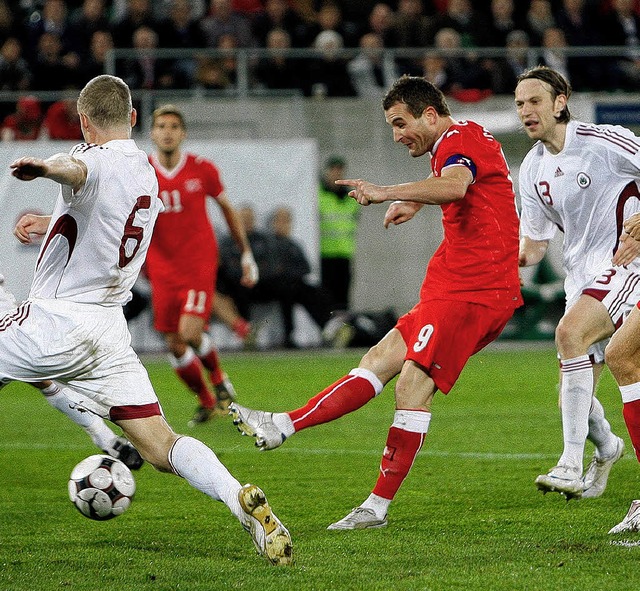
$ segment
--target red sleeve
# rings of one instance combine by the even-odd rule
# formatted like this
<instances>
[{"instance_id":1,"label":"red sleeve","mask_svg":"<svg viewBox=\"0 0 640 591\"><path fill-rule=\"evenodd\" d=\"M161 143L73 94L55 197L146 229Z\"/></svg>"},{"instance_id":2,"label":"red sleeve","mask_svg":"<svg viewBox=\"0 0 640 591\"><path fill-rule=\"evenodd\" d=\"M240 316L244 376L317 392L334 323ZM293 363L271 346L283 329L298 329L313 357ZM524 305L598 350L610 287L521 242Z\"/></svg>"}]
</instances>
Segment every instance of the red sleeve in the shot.
<instances>
[{"instance_id":1,"label":"red sleeve","mask_svg":"<svg viewBox=\"0 0 640 591\"><path fill-rule=\"evenodd\" d=\"M207 195L216 198L224 191L224 186L223 186L219 171L215 165L212 162L205 159L200 159L199 163L205 190Z\"/></svg>"}]
</instances>

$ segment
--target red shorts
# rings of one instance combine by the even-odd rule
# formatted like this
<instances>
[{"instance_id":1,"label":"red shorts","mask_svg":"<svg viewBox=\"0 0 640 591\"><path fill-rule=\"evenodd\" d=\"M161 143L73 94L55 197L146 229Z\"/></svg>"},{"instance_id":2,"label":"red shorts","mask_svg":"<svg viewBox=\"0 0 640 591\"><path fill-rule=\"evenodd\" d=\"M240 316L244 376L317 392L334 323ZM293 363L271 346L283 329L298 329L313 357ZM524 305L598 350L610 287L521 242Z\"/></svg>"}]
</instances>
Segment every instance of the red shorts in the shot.
<instances>
[{"instance_id":1,"label":"red shorts","mask_svg":"<svg viewBox=\"0 0 640 591\"><path fill-rule=\"evenodd\" d=\"M400 318L395 327L399 330L407 346L407 353L405 359L414 361L424 368L435 383L438 389L447 394L452 388L469 358L498 337L513 314L514 309L495 309L479 304L461 301L441 300L428 300L420 302L411 310Z\"/></svg>"},{"instance_id":2,"label":"red shorts","mask_svg":"<svg viewBox=\"0 0 640 591\"><path fill-rule=\"evenodd\" d=\"M152 304L154 315L154 328L161 333L178 333L179 318L183 315L197 316L203 318L206 325L210 317L214 294L213 289L201 290L190 288L158 289L154 286L152 294Z\"/></svg>"}]
</instances>

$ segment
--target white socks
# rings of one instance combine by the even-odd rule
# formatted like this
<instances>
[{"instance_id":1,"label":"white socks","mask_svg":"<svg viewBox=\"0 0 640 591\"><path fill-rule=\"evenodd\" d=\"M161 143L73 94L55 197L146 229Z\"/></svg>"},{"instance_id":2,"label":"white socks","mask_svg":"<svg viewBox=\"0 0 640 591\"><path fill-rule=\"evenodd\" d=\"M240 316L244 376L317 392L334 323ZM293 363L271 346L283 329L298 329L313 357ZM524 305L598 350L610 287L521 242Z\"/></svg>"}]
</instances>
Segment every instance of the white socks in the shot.
<instances>
[{"instance_id":1,"label":"white socks","mask_svg":"<svg viewBox=\"0 0 640 591\"><path fill-rule=\"evenodd\" d=\"M584 355L573 359L561 360L562 383L561 388L561 408L564 444L564 450L558 464L574 467L582 474L585 443L589 432L589 415L592 405L594 386L593 367L588 355Z\"/></svg>"},{"instance_id":2,"label":"white socks","mask_svg":"<svg viewBox=\"0 0 640 591\"><path fill-rule=\"evenodd\" d=\"M381 520L385 518L387 514L391 501L390 499L387 499L371 493L367 499L360 505L360 507L372 510L375 514L377 518Z\"/></svg>"},{"instance_id":3,"label":"white socks","mask_svg":"<svg viewBox=\"0 0 640 591\"><path fill-rule=\"evenodd\" d=\"M613 434L609 423L605 417L604 410L598 399L594 396L592 399L591 408L588 419L589 432L588 433L588 438L596 447L596 456L599 458L610 458L615 454L617 447L616 443L617 439Z\"/></svg>"},{"instance_id":4,"label":"white socks","mask_svg":"<svg viewBox=\"0 0 640 591\"><path fill-rule=\"evenodd\" d=\"M296 432L291 417L286 413L272 413L272 418L273 422L278 428L285 437L288 438L292 436Z\"/></svg>"},{"instance_id":5,"label":"white socks","mask_svg":"<svg viewBox=\"0 0 640 591\"><path fill-rule=\"evenodd\" d=\"M60 411L85 430L97 447L104 451L111 449L117 437L115 433L108 427L102 418L84 409L80 410L78 406L73 400L73 396L70 397L66 394L73 392L68 388L53 383L49 386L41 390L49 404Z\"/></svg>"},{"instance_id":6,"label":"white socks","mask_svg":"<svg viewBox=\"0 0 640 591\"><path fill-rule=\"evenodd\" d=\"M238 493L241 487L239 483L219 460L213 451L197 439L186 436L180 436L170 450L168 459L175 472L186 480L190 485L216 500L224 502L234 515L240 520L244 514L238 499Z\"/></svg>"}]
</instances>

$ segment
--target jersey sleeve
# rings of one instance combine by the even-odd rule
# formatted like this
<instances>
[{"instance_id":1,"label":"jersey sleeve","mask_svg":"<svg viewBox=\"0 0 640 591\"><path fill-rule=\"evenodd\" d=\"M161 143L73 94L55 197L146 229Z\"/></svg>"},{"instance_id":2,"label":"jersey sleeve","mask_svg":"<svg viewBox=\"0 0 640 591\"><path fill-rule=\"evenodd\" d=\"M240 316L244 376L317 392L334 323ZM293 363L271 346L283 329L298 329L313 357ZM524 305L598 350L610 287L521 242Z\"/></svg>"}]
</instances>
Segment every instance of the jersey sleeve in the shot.
<instances>
[{"instance_id":1,"label":"jersey sleeve","mask_svg":"<svg viewBox=\"0 0 640 591\"><path fill-rule=\"evenodd\" d=\"M526 236L536 241L549 240L555 236L557 230L557 226L546 212L544 207L535 193L535 188L533 182L530 178L527 165L528 159L524 159L519 175L519 190L521 201L520 224L520 236Z\"/></svg>"},{"instance_id":2,"label":"jersey sleeve","mask_svg":"<svg viewBox=\"0 0 640 591\"><path fill-rule=\"evenodd\" d=\"M477 167L474 156L474 147L473 142L465 141L465 134L458 130L454 130L449 132L442 143L441 148L443 152L441 155L442 161L441 171L452 166L462 166L468 169L471 173L473 178L473 182L475 182L477 173Z\"/></svg>"},{"instance_id":3,"label":"jersey sleeve","mask_svg":"<svg viewBox=\"0 0 640 591\"><path fill-rule=\"evenodd\" d=\"M602 126L606 128L606 134L609 141L607 144L611 149L610 156L614 161L611 165L611 170L619 172L623 176L631 176L640 179L640 139L628 129L620 126Z\"/></svg>"},{"instance_id":4,"label":"jersey sleeve","mask_svg":"<svg viewBox=\"0 0 640 591\"><path fill-rule=\"evenodd\" d=\"M69 204L80 204L91 192L90 188L94 185L98 177L98 172L101 162L99 155L100 150L106 149L94 144L81 143L76 145L70 150L69 154L73 157L83 162L87 168L87 177L85 183L81 189L74 193L69 185L62 185L62 196L65 202Z\"/></svg>"},{"instance_id":5,"label":"jersey sleeve","mask_svg":"<svg viewBox=\"0 0 640 591\"><path fill-rule=\"evenodd\" d=\"M216 199L224 190L219 170L212 162L205 159L200 159L199 164L201 168L203 182L206 194Z\"/></svg>"}]
</instances>

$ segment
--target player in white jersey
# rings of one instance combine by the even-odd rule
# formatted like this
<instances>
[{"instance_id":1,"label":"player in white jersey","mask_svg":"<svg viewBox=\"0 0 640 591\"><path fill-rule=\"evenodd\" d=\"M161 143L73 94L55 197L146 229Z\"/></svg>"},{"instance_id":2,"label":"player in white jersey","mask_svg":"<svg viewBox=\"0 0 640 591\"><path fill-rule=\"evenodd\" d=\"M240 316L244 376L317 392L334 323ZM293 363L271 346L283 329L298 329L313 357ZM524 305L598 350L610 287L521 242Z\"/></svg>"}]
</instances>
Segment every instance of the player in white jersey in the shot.
<instances>
[{"instance_id":1,"label":"player in white jersey","mask_svg":"<svg viewBox=\"0 0 640 591\"><path fill-rule=\"evenodd\" d=\"M556 329L556 339L561 371L560 403L563 429L564 450L557 464L549 473L538 476L535 482L542 492L556 491L570 498L593 498L603 494L612 465L623 455L624 441L612 433L603 409L594 392L604 359L604 346L640 298L640 265L635 258L640 250L634 241L619 242L625 219L640 210L640 139L625 128L572 122L567 104L571 91L570 84L557 72L547 67L537 67L520 75L515 93L516 109L528 136L537 141L521 165L519 188L522 202L520 264L526 266L538 263L545 254L549 241L558 229L563 232L563 263L567 276L565 283L566 310ZM587 438L596 445L593 457L583 476L584 446Z\"/></svg>"},{"instance_id":2,"label":"player in white jersey","mask_svg":"<svg viewBox=\"0 0 640 591\"><path fill-rule=\"evenodd\" d=\"M31 384L42 392L49 404L63 413L85 430L96 446L104 452L122 461L130 468L136 470L140 468L144 462L137 450L123 437L117 436L105 423L103 419L94 414L80 411L74 404L70 404L65 390L69 387L47 380L42 382L35 382ZM18 304L13 294L4 287L4 277L0 273L0 317L16 309Z\"/></svg>"},{"instance_id":3,"label":"player in white jersey","mask_svg":"<svg viewBox=\"0 0 640 591\"><path fill-rule=\"evenodd\" d=\"M58 154L45 160L24 156L11 164L15 178L28 181L42 176L62 185L52 217L26 216L20 219L14 232L21 241L29 242L31 233L44 235L29 299L0 322L0 384L13 380L31 382L52 379L68 384L70 403L116 423L144 458L161 471L170 472L185 478L191 485L216 500L223 501L251 535L258 551L275 564L289 564L292 559L290 534L273 513L262 491L255 485L241 486L207 446L194 438L177 435L166 422L146 371L130 345L130 336L122 309L144 260L157 215L162 208L155 174L145 155L130 138L136 115L128 86L120 79L106 74L92 79L79 94L77 106L85 143L75 147L70 154Z\"/></svg>"}]
</instances>

